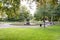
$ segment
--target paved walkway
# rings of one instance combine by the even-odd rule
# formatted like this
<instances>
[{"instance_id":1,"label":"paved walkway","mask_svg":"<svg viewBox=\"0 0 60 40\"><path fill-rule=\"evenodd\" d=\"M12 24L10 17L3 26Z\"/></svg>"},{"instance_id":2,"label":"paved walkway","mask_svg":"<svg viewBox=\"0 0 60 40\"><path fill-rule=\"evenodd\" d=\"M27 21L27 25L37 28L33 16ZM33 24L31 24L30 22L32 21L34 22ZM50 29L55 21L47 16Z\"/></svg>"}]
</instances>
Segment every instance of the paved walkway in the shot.
<instances>
[{"instance_id":1,"label":"paved walkway","mask_svg":"<svg viewBox=\"0 0 60 40\"><path fill-rule=\"evenodd\" d=\"M24 23L18 22L0 22L0 28L40 28L40 25L36 25L35 23L31 23L31 25L24 25ZM47 28L50 24L49 23L45 25ZM43 27L44 25L41 26Z\"/></svg>"},{"instance_id":2,"label":"paved walkway","mask_svg":"<svg viewBox=\"0 0 60 40\"><path fill-rule=\"evenodd\" d=\"M0 23L0 28L40 28L40 26L38 25L25 25L21 24L23 25L16 23Z\"/></svg>"}]
</instances>

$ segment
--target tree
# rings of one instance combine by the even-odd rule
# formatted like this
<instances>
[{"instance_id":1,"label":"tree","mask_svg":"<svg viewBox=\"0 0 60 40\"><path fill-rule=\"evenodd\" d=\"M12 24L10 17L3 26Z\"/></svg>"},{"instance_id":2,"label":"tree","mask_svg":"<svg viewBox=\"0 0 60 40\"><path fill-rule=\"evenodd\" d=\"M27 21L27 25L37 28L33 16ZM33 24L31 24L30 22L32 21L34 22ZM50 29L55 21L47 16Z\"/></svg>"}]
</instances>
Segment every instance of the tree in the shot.
<instances>
[{"instance_id":1,"label":"tree","mask_svg":"<svg viewBox=\"0 0 60 40\"><path fill-rule=\"evenodd\" d=\"M8 20L18 20L19 19L20 11L19 13L20 7L20 0L3 0L3 5L2 10L4 13L5 11L8 16Z\"/></svg>"},{"instance_id":2,"label":"tree","mask_svg":"<svg viewBox=\"0 0 60 40\"><path fill-rule=\"evenodd\" d=\"M35 14L34 16L36 20L40 21L42 19L44 23L44 29L45 27L45 23L46 17L44 16L47 16L46 7L45 5L39 8L38 9Z\"/></svg>"},{"instance_id":3,"label":"tree","mask_svg":"<svg viewBox=\"0 0 60 40\"><path fill-rule=\"evenodd\" d=\"M20 20L24 20L23 21L29 17L29 10L26 10L28 9L24 6L20 6Z\"/></svg>"},{"instance_id":4,"label":"tree","mask_svg":"<svg viewBox=\"0 0 60 40\"><path fill-rule=\"evenodd\" d=\"M60 4L58 4L58 6L56 8L56 18L59 22L60 16Z\"/></svg>"},{"instance_id":5,"label":"tree","mask_svg":"<svg viewBox=\"0 0 60 40\"><path fill-rule=\"evenodd\" d=\"M55 7L55 2L56 1L52 0L46 2L46 0L45 1L43 0L41 1L44 1L43 4L41 7L39 4L40 8L39 6L34 16L36 19L36 20L40 21L39 20L43 18L44 24L44 28L45 26L45 19L47 19L46 16L52 21L53 21L53 19L55 16L55 10L56 12Z\"/></svg>"},{"instance_id":6,"label":"tree","mask_svg":"<svg viewBox=\"0 0 60 40\"><path fill-rule=\"evenodd\" d=\"M45 17L43 16L48 16L46 9L43 5L42 7L38 8L34 15L35 18L37 18L35 19L39 21L40 20L43 18Z\"/></svg>"}]
</instances>

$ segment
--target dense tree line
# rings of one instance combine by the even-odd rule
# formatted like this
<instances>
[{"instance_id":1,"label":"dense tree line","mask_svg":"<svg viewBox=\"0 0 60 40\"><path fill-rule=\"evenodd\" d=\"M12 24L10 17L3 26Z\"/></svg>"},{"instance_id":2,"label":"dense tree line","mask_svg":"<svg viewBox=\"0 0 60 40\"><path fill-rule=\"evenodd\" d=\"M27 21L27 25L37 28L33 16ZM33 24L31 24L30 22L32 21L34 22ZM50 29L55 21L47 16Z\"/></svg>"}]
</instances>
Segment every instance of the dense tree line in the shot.
<instances>
[{"instance_id":1,"label":"dense tree line","mask_svg":"<svg viewBox=\"0 0 60 40\"><path fill-rule=\"evenodd\" d=\"M22 20L23 21L29 17L31 17L32 18L28 11L25 10L27 10L25 6L20 7L20 0L0 0L0 17L1 15L0 20L4 20L15 21L21 21ZM37 10L34 15L36 21L37 20L42 20L44 17L48 19L49 20L60 20L60 15L59 17L60 13L60 4L57 3L57 0L49 0L51 1L47 0L36 0L37 4ZM6 19L5 17L4 19L4 15L7 15ZM23 12L21 13L20 9L22 9ZM3 18L2 19L2 17L3 17Z\"/></svg>"},{"instance_id":2,"label":"dense tree line","mask_svg":"<svg viewBox=\"0 0 60 40\"><path fill-rule=\"evenodd\" d=\"M0 20L4 20L13 21L23 21L29 17L30 17L30 15L28 11L25 11L28 9L24 6L20 7L20 0L1 0L0 3L0 12L1 16ZM2 14L6 14L8 16L5 18L1 17L4 15ZM22 13L20 12L23 11ZM3 3L3 7L2 5ZM22 9L22 10L21 11L21 9Z\"/></svg>"},{"instance_id":3,"label":"dense tree line","mask_svg":"<svg viewBox=\"0 0 60 40\"><path fill-rule=\"evenodd\" d=\"M2 14L3 14L4 11L5 13L8 17L6 18L9 20L18 20L19 19L20 11L19 13L20 7L19 9L20 5L20 0L3 0L1 1L3 5L4 6L2 6L0 11L2 11L1 15Z\"/></svg>"},{"instance_id":4,"label":"dense tree line","mask_svg":"<svg viewBox=\"0 0 60 40\"><path fill-rule=\"evenodd\" d=\"M45 18L47 18L48 20L50 20L50 21L57 21L60 20L60 16L59 15L60 15L60 4L57 3L57 1L52 0L51 2L49 1L49 2L47 2L45 0L46 4L41 6L41 5L39 5L39 7L37 8L37 11L35 12L34 17L35 17L35 20L38 20L38 21L43 19L45 15ZM42 3L43 4L43 2ZM40 4L41 4L41 3Z\"/></svg>"}]
</instances>

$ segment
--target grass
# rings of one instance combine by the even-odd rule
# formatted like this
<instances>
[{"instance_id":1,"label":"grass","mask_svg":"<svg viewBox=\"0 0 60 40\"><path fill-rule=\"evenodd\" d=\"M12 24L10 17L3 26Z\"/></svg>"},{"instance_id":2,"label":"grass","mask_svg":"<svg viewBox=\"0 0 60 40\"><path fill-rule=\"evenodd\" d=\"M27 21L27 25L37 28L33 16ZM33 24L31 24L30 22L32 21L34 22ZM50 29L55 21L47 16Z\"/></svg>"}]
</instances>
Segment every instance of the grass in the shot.
<instances>
[{"instance_id":1,"label":"grass","mask_svg":"<svg viewBox=\"0 0 60 40\"><path fill-rule=\"evenodd\" d=\"M60 25L57 25L53 26L45 28L4 28L0 29L0 40L60 40Z\"/></svg>"}]
</instances>

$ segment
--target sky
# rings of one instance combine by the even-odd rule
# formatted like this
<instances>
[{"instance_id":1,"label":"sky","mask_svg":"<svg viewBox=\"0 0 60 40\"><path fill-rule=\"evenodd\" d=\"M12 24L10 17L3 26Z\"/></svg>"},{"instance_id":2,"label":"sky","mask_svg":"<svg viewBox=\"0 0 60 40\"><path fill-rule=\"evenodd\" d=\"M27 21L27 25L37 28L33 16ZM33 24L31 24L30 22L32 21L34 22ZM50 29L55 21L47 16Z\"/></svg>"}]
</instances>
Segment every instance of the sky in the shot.
<instances>
[{"instance_id":1,"label":"sky","mask_svg":"<svg viewBox=\"0 0 60 40\"><path fill-rule=\"evenodd\" d=\"M30 12L30 14L34 15L34 13L36 10L36 1L28 0L30 1L26 0L21 1L23 0L20 1L21 6L26 6L26 7Z\"/></svg>"}]
</instances>

